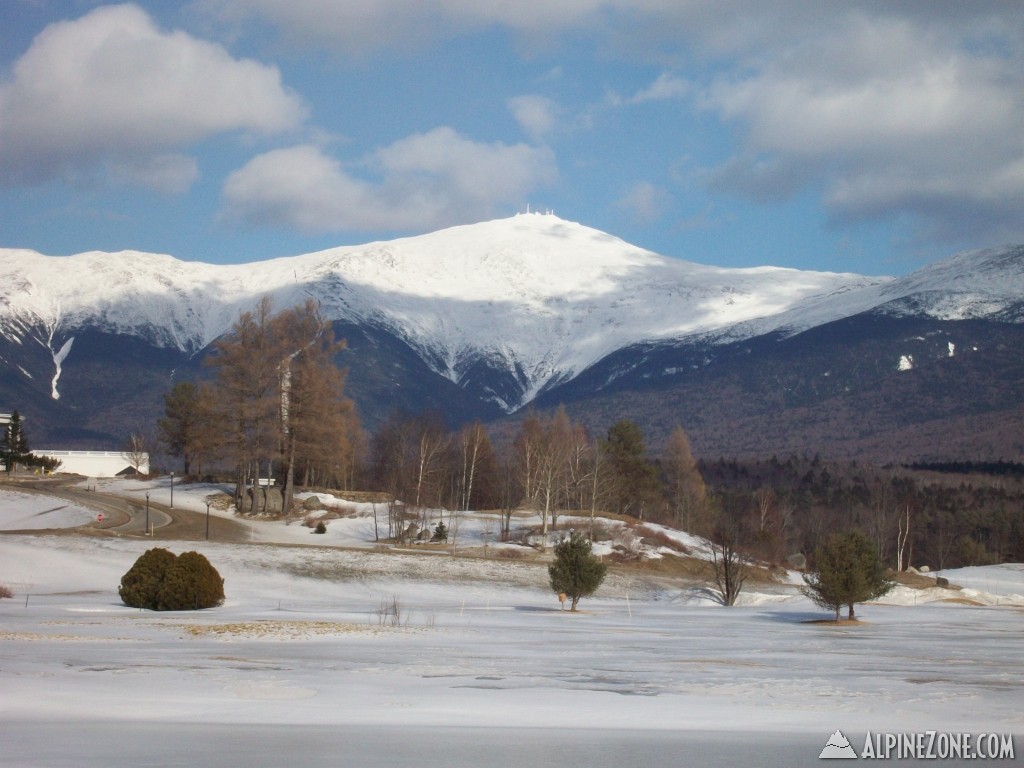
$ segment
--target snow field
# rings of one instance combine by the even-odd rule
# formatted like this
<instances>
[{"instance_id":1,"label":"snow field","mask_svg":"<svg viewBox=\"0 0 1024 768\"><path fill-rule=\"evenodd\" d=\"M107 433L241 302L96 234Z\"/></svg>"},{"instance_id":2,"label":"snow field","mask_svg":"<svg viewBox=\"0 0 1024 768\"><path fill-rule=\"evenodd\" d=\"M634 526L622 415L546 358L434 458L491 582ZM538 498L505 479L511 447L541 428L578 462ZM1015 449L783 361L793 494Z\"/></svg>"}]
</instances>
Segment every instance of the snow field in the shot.
<instances>
[{"instance_id":1,"label":"snow field","mask_svg":"<svg viewBox=\"0 0 1024 768\"><path fill-rule=\"evenodd\" d=\"M728 751L707 744L733 744L764 764L806 764L838 727L858 746L866 731L1024 732L1019 664L1024 649L1023 612L1006 604L1024 592L1024 568L1012 565L962 571L979 597L1004 602L999 607L940 602L916 605L898 594L889 604L863 606L859 627L810 623L827 617L789 585L747 594L746 604L724 609L702 587L617 575L574 615L560 610L541 565L493 559L458 558L294 545L292 528L302 532L303 543L324 539L298 524L259 523L257 543L181 542L43 535L0 535L0 582L14 588L15 598L0 601L0 735L16 765L176 764L165 753L193 742L220 745L224 755L190 764L228 765L233 741L268 740L249 765L272 765L291 758L284 746L302 734L310 765L327 764L326 744L364 744L367 764L410 764L426 753L439 765L480 765L466 758L490 747L493 763L507 765L534 753L518 741L528 736L543 755L562 755L559 745L588 737L622 758L623 745L634 745L637 765L689 764L677 750L703 749L703 765L729 764ZM222 607L201 612L151 613L125 607L116 594L120 578L143 551L154 545L203 552L224 576L227 599ZM175 506L202 505L204 488L175 489ZM369 733L400 742L373 761ZM4 518L22 514L15 499L5 498ZM405 744L402 733L422 740L424 754ZM451 729L447 747L437 742L436 729ZM109 761L110 754L132 755L136 763ZM439 758L455 742L467 750ZM399 618L381 611L399 601ZM594 765L612 765L584 749ZM285 541L270 542L275 529Z\"/></svg>"}]
</instances>

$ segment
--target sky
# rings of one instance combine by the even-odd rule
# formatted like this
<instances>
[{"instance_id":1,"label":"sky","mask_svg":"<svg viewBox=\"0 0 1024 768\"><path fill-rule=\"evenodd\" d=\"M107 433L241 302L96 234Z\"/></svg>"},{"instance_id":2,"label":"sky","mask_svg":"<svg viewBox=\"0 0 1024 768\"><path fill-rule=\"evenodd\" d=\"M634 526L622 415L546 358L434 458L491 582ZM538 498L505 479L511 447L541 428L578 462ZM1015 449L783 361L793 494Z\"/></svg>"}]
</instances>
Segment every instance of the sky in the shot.
<instances>
[{"instance_id":1,"label":"sky","mask_svg":"<svg viewBox=\"0 0 1024 768\"><path fill-rule=\"evenodd\" d=\"M521 0L515 4L490 0L203 0L107 5L89 0L5 0L0 6L0 247L29 248L51 255L134 249L212 263L241 263L423 233L527 211L549 211L668 256L727 267L767 265L873 274L902 274L961 250L1024 241L1024 2L860 0Z\"/></svg>"}]
</instances>

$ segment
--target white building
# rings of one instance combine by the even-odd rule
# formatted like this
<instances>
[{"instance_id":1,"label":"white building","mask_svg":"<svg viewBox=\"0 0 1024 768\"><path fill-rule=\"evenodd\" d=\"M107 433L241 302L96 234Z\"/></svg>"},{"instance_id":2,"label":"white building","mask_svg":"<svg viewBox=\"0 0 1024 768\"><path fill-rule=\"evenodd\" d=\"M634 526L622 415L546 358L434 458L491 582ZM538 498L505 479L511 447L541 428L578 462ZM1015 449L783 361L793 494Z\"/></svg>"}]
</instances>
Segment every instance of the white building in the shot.
<instances>
[{"instance_id":1,"label":"white building","mask_svg":"<svg viewBox=\"0 0 1024 768\"><path fill-rule=\"evenodd\" d=\"M134 472L134 468L126 453L114 451L77 451L40 449L32 451L35 455L50 457L61 461L58 472L78 474L88 477L114 477L121 474ZM143 461L138 468L139 473L148 475L150 470L148 454L142 454Z\"/></svg>"}]
</instances>

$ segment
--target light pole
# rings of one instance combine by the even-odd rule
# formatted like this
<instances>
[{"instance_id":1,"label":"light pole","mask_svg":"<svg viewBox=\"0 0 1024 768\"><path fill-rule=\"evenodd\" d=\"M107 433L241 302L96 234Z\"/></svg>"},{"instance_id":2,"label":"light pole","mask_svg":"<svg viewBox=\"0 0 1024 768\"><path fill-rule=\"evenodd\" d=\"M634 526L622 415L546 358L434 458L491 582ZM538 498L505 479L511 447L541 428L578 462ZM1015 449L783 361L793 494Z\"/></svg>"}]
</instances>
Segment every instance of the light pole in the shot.
<instances>
[{"instance_id":1,"label":"light pole","mask_svg":"<svg viewBox=\"0 0 1024 768\"><path fill-rule=\"evenodd\" d=\"M173 496L174 482L174 473L172 470L170 473L170 506L169 504L170 510L174 508Z\"/></svg>"},{"instance_id":2,"label":"light pole","mask_svg":"<svg viewBox=\"0 0 1024 768\"><path fill-rule=\"evenodd\" d=\"M149 528L149 498L150 494L148 492L145 494L146 502L146 533L148 536Z\"/></svg>"},{"instance_id":3,"label":"light pole","mask_svg":"<svg viewBox=\"0 0 1024 768\"><path fill-rule=\"evenodd\" d=\"M209 535L210 513L210 503L208 500L206 503L206 540L209 540Z\"/></svg>"}]
</instances>

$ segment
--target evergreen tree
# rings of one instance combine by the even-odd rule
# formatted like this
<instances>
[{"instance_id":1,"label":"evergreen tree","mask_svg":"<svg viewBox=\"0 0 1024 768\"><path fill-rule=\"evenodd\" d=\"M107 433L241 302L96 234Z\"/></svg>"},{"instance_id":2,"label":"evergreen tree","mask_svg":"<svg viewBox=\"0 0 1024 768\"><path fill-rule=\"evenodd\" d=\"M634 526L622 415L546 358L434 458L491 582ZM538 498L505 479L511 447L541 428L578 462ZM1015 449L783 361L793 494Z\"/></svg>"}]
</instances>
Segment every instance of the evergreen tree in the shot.
<instances>
[{"instance_id":1,"label":"evergreen tree","mask_svg":"<svg viewBox=\"0 0 1024 768\"><path fill-rule=\"evenodd\" d=\"M843 534L834 534L828 537L816 556L817 572L804 575L806 587L803 592L819 606L835 611L836 621L840 619L840 610L844 605L848 607L848 619L855 619L855 604L881 597L893 588L894 582L888 578L874 546L869 539L859 531L854 530Z\"/></svg>"},{"instance_id":2,"label":"evergreen tree","mask_svg":"<svg viewBox=\"0 0 1024 768\"><path fill-rule=\"evenodd\" d=\"M439 521L433 532L431 540L433 542L447 542L449 533L448 528L443 521Z\"/></svg>"},{"instance_id":3,"label":"evergreen tree","mask_svg":"<svg viewBox=\"0 0 1024 768\"><path fill-rule=\"evenodd\" d=\"M646 458L643 433L640 427L632 421L623 419L609 427L606 439L600 447L609 481L609 499L616 513L631 515L643 519L645 510L656 504L660 492L656 467Z\"/></svg>"},{"instance_id":4,"label":"evergreen tree","mask_svg":"<svg viewBox=\"0 0 1024 768\"><path fill-rule=\"evenodd\" d=\"M222 425L218 423L213 407L213 396L208 386L186 381L176 383L169 392L164 394L164 416L157 421L161 441L165 444L170 455L181 458L183 463L183 475L189 475L205 459L214 458L216 444Z\"/></svg>"},{"instance_id":5,"label":"evergreen tree","mask_svg":"<svg viewBox=\"0 0 1024 768\"><path fill-rule=\"evenodd\" d=\"M19 413L16 409L11 415L10 422L5 432L0 455L4 461L7 472L12 472L16 463L24 463L32 458L24 432L21 418Z\"/></svg>"},{"instance_id":6,"label":"evergreen tree","mask_svg":"<svg viewBox=\"0 0 1024 768\"><path fill-rule=\"evenodd\" d=\"M606 574L607 566L591 553L591 543L581 534L573 531L568 539L563 539L555 548L555 561L549 568L550 584L554 592L566 595L571 601L571 611L575 611L580 598L593 594L602 582Z\"/></svg>"}]
</instances>

